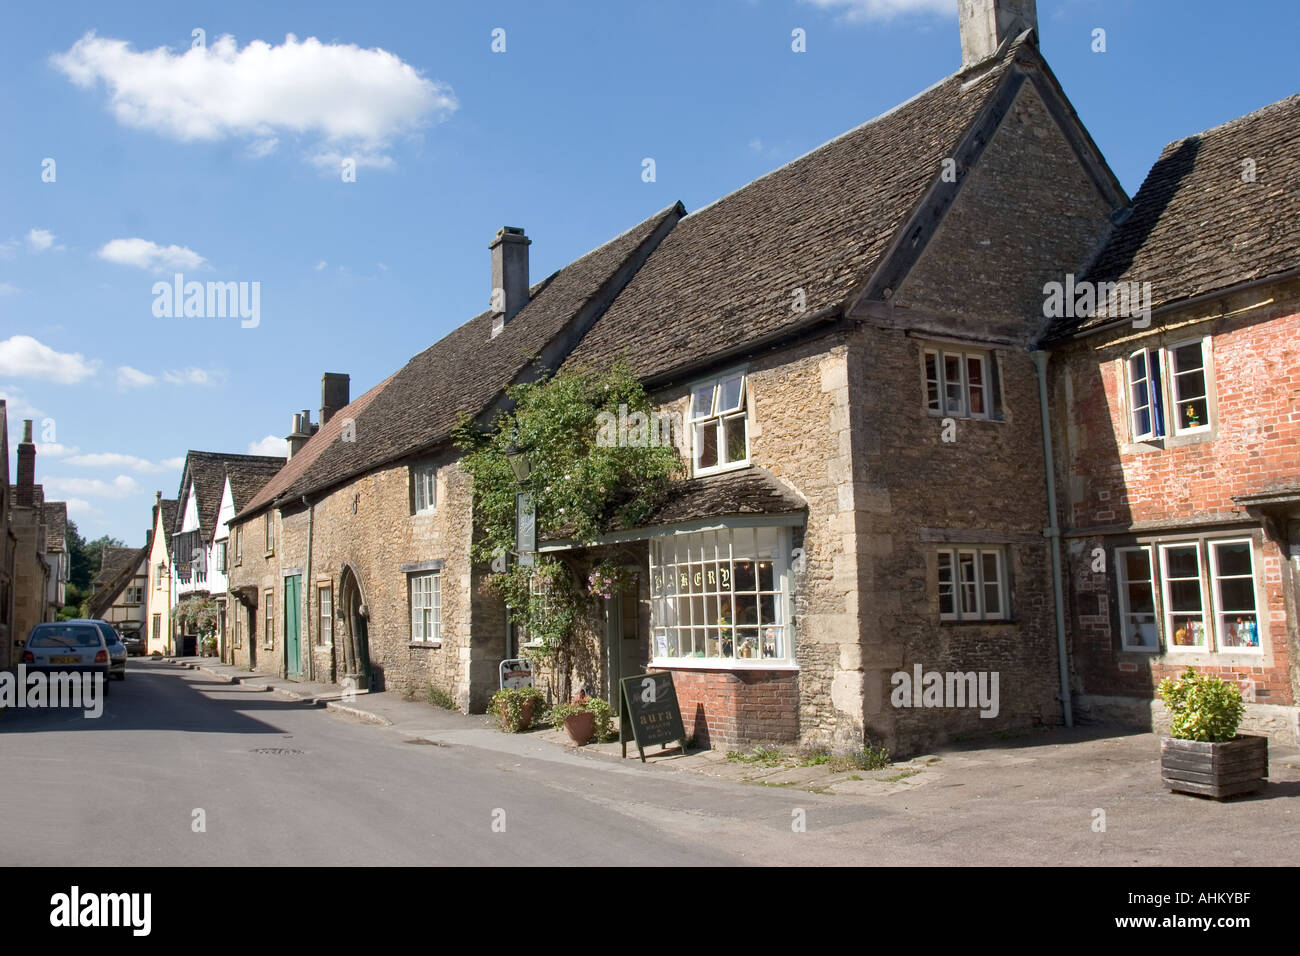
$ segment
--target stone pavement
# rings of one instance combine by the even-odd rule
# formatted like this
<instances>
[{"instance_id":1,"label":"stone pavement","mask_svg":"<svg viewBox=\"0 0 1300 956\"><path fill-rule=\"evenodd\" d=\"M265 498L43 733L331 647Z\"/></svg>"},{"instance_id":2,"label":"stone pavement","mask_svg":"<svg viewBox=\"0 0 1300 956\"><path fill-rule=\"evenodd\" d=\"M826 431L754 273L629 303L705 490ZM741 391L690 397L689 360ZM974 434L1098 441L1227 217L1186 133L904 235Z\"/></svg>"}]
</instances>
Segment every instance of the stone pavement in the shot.
<instances>
[{"instance_id":1,"label":"stone pavement","mask_svg":"<svg viewBox=\"0 0 1300 956\"><path fill-rule=\"evenodd\" d=\"M250 672L207 658L173 658L170 662L198 670L213 678L265 690L398 731L410 739L461 746L621 773L670 772L695 773L723 782L863 798L883 797L934 788L962 788L1011 771L1024 772L1037 762L1044 777L1066 787L1070 771L1085 775L1121 768L1132 775L1133 786L1165 793L1158 778L1159 735L1117 727L1049 728L947 746L938 753L925 755L878 770L835 771L826 766L799 766L792 756L737 760L720 751L696 750L683 755L678 748L648 750L644 765L631 744L625 761L618 741L575 748L563 732L540 727L523 734L503 734L489 715L465 715L439 708L417 697L404 697L394 692L358 692L346 701L337 685L293 681ZM1270 786L1263 795L1300 795L1300 750L1269 744Z\"/></svg>"}]
</instances>

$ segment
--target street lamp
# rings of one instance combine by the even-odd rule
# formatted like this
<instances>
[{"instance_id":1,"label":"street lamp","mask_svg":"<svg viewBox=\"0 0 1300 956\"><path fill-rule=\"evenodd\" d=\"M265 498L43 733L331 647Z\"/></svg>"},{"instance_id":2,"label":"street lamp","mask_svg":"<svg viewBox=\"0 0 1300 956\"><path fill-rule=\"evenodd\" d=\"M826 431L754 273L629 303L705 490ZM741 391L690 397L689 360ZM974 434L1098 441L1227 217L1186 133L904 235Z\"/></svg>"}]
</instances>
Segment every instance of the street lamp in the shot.
<instances>
[{"instance_id":1,"label":"street lamp","mask_svg":"<svg viewBox=\"0 0 1300 956\"><path fill-rule=\"evenodd\" d=\"M516 440L513 439L504 451L504 454L517 482L521 484L530 476L532 469L530 456L527 451L517 445Z\"/></svg>"}]
</instances>

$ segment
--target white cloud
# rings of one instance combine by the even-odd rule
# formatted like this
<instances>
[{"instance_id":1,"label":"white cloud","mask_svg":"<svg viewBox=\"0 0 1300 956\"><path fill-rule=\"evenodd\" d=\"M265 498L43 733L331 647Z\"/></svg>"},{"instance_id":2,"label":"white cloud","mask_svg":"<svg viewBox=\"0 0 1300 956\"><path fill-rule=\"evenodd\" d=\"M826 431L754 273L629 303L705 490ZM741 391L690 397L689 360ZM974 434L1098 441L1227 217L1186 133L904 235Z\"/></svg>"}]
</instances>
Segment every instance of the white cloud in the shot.
<instances>
[{"instance_id":1,"label":"white cloud","mask_svg":"<svg viewBox=\"0 0 1300 956\"><path fill-rule=\"evenodd\" d=\"M33 227L28 233L26 238L29 248L34 252L44 252L52 248L56 251L64 250L64 246L55 244L56 238L52 232L41 228Z\"/></svg>"},{"instance_id":2,"label":"white cloud","mask_svg":"<svg viewBox=\"0 0 1300 956\"><path fill-rule=\"evenodd\" d=\"M96 516L100 514L100 510L94 507L85 499L73 497L68 497L64 499L69 516L76 518L86 516Z\"/></svg>"},{"instance_id":3,"label":"white cloud","mask_svg":"<svg viewBox=\"0 0 1300 956\"><path fill-rule=\"evenodd\" d=\"M36 378L61 384L74 384L93 375L99 364L97 360L87 360L79 353L59 353L30 336L16 335L0 342L0 374Z\"/></svg>"},{"instance_id":4,"label":"white cloud","mask_svg":"<svg viewBox=\"0 0 1300 956\"><path fill-rule=\"evenodd\" d=\"M164 371L163 376L164 380L171 384L209 386L217 384L220 374L215 372L194 367L190 367L182 370Z\"/></svg>"},{"instance_id":5,"label":"white cloud","mask_svg":"<svg viewBox=\"0 0 1300 956\"><path fill-rule=\"evenodd\" d=\"M117 370L117 382L119 386L124 388L135 387L145 387L155 384L156 377L129 366L119 366Z\"/></svg>"},{"instance_id":6,"label":"white cloud","mask_svg":"<svg viewBox=\"0 0 1300 956\"><path fill-rule=\"evenodd\" d=\"M133 50L127 41L96 36L92 30L65 52L50 57L53 65L80 87L93 88L102 81L108 92L110 108L119 122L186 142L242 138L252 141L254 151L269 152L282 134L310 137L319 144L311 153L356 150L376 163L389 139L450 115L459 105L449 85L429 79L393 53L380 49L363 49L353 44L323 43L313 36L301 41L291 33L278 46L256 39L240 49L233 36L223 35L204 48L191 48L178 53L164 47L146 51Z\"/></svg>"},{"instance_id":7,"label":"white cloud","mask_svg":"<svg viewBox=\"0 0 1300 956\"><path fill-rule=\"evenodd\" d=\"M60 443L41 443L39 442L35 444L38 457L64 457L77 454L79 450L76 446L67 446Z\"/></svg>"},{"instance_id":8,"label":"white cloud","mask_svg":"<svg viewBox=\"0 0 1300 956\"><path fill-rule=\"evenodd\" d=\"M183 468L185 461L185 456L178 456L173 458L163 459L160 463L164 468L171 469L178 469Z\"/></svg>"},{"instance_id":9,"label":"white cloud","mask_svg":"<svg viewBox=\"0 0 1300 956\"><path fill-rule=\"evenodd\" d=\"M19 288L8 283L0 282L0 295L9 295L16 294L20 291Z\"/></svg>"},{"instance_id":10,"label":"white cloud","mask_svg":"<svg viewBox=\"0 0 1300 956\"><path fill-rule=\"evenodd\" d=\"M156 464L146 459L123 453L89 453L87 454L75 454L66 459L66 464L83 467L101 467L124 468L137 472L150 473L166 470L166 464Z\"/></svg>"},{"instance_id":11,"label":"white cloud","mask_svg":"<svg viewBox=\"0 0 1300 956\"><path fill-rule=\"evenodd\" d=\"M44 412L30 403L18 388L9 385L0 387L0 400L6 401L6 410L9 426L11 443L16 443L17 439L13 437L16 428L21 429L20 421L25 418L37 419L45 417Z\"/></svg>"},{"instance_id":12,"label":"white cloud","mask_svg":"<svg viewBox=\"0 0 1300 956\"><path fill-rule=\"evenodd\" d=\"M68 493L90 497L123 498L140 491L141 487L135 479L126 475L119 475L109 482L98 479L48 477L43 480L49 498L51 492L57 494Z\"/></svg>"},{"instance_id":13,"label":"white cloud","mask_svg":"<svg viewBox=\"0 0 1300 956\"><path fill-rule=\"evenodd\" d=\"M109 241L97 253L100 258L113 263L154 271L197 269L206 263L205 258L187 247L174 245L161 246L151 241L140 238L121 238Z\"/></svg>"},{"instance_id":14,"label":"white cloud","mask_svg":"<svg viewBox=\"0 0 1300 956\"><path fill-rule=\"evenodd\" d=\"M273 153L277 150L279 141L277 137L269 137L256 140L249 144L247 151L252 158L263 158Z\"/></svg>"},{"instance_id":15,"label":"white cloud","mask_svg":"<svg viewBox=\"0 0 1300 956\"><path fill-rule=\"evenodd\" d=\"M288 442L283 438L272 435L268 435L258 441L250 442L248 448L248 453L252 455L275 456L288 456Z\"/></svg>"},{"instance_id":16,"label":"white cloud","mask_svg":"<svg viewBox=\"0 0 1300 956\"><path fill-rule=\"evenodd\" d=\"M327 262L324 260L320 260L314 267L315 271L323 271L327 266Z\"/></svg>"},{"instance_id":17,"label":"white cloud","mask_svg":"<svg viewBox=\"0 0 1300 956\"><path fill-rule=\"evenodd\" d=\"M844 19L853 22L889 20L901 15L917 14L945 15L955 18L957 11L957 0L802 0L819 8L842 13Z\"/></svg>"},{"instance_id":18,"label":"white cloud","mask_svg":"<svg viewBox=\"0 0 1300 956\"><path fill-rule=\"evenodd\" d=\"M356 169L391 169L396 165L392 158L382 153L369 150L356 150L345 153L334 150L321 150L308 156L308 160L323 172L341 173L345 160L350 160Z\"/></svg>"}]
</instances>

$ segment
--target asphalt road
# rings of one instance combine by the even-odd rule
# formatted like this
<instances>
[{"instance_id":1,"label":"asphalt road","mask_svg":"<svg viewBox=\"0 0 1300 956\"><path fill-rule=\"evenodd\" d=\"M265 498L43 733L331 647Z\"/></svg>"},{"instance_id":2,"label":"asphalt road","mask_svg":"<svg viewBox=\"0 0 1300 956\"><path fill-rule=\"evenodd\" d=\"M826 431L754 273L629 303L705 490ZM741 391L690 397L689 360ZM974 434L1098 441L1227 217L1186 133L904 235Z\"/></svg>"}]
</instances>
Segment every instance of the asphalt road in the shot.
<instances>
[{"instance_id":1,"label":"asphalt road","mask_svg":"<svg viewBox=\"0 0 1300 956\"><path fill-rule=\"evenodd\" d=\"M1261 796L1221 803L1167 793L1158 781L1158 739L1150 735L1060 730L1002 743L954 748L907 782L905 791L881 796L823 794L714 779L699 774L565 755L543 760L475 746L424 743L397 727L378 727L168 664L132 660L126 681L114 684L101 719L85 720L79 712L12 710L0 714L0 865L452 865L917 864L1294 865L1300 861L1300 765L1293 754L1274 758L1269 787ZM203 810L203 832L194 830L195 810ZM1105 810L1105 829L1097 829L1098 810Z\"/></svg>"}]
</instances>

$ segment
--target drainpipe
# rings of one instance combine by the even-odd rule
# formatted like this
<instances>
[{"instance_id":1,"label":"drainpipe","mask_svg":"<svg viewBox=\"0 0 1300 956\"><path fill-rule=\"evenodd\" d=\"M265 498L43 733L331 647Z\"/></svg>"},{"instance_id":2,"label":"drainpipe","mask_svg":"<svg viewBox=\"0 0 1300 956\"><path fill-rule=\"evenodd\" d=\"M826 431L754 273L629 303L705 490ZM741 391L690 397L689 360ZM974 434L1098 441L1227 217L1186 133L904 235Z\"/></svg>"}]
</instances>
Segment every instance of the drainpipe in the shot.
<instances>
[{"instance_id":1,"label":"drainpipe","mask_svg":"<svg viewBox=\"0 0 1300 956\"><path fill-rule=\"evenodd\" d=\"M1048 353L1040 348L1031 352L1037 374L1045 470L1045 479L1050 524L1043 534L1048 537L1051 554L1060 690L1065 727L1073 727L1073 719L1064 610L1063 575L1060 551L1060 529L1057 522L1057 510L1055 476L1048 399L1047 371Z\"/></svg>"},{"instance_id":2,"label":"drainpipe","mask_svg":"<svg viewBox=\"0 0 1300 956\"><path fill-rule=\"evenodd\" d=\"M310 592L313 587L312 568L312 557L314 504L309 504L306 495L302 495L301 501L308 509L308 517L306 562L304 578L304 599L303 630L306 640L306 654L307 660L306 675L309 682L314 681L314 656L311 639L311 609Z\"/></svg>"}]
</instances>

